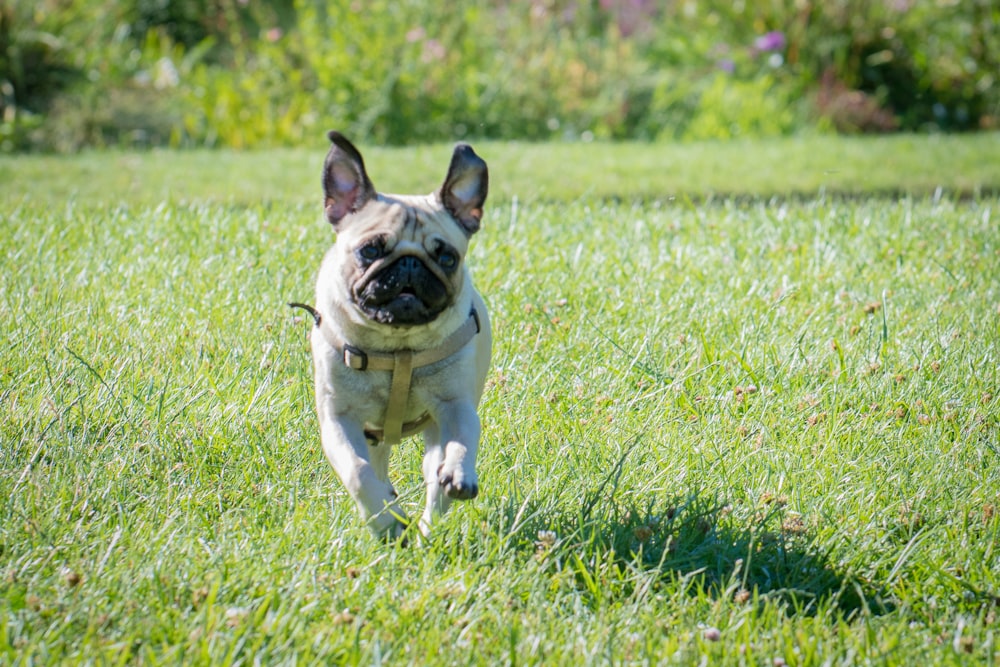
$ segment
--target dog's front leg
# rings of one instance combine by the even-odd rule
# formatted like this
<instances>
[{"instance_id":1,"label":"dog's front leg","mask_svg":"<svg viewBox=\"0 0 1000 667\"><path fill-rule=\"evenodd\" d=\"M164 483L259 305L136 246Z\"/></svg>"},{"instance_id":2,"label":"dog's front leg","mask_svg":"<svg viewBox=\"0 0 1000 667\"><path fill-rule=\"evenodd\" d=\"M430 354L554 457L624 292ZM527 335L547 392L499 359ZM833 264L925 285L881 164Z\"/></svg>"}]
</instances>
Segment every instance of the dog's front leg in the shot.
<instances>
[{"instance_id":1,"label":"dog's front leg","mask_svg":"<svg viewBox=\"0 0 1000 667\"><path fill-rule=\"evenodd\" d=\"M426 456L433 456L438 464L433 471L429 470L430 466L425 463L424 476L433 475L427 482L429 490L435 481L448 497L458 500L468 500L475 497L479 492L479 480L476 476L476 453L479 447L480 424L475 405L465 400L445 402L438 408L436 422L440 432L438 440L440 444L437 449L429 447Z\"/></svg>"},{"instance_id":2,"label":"dog's front leg","mask_svg":"<svg viewBox=\"0 0 1000 667\"><path fill-rule=\"evenodd\" d=\"M405 527L403 513L396 500L396 493L385 474L379 474L382 466L373 465L362 427L349 419L334 415L328 410L321 409L321 436L324 453L340 479L355 502L363 519L376 536L392 539L401 535Z\"/></svg>"}]
</instances>

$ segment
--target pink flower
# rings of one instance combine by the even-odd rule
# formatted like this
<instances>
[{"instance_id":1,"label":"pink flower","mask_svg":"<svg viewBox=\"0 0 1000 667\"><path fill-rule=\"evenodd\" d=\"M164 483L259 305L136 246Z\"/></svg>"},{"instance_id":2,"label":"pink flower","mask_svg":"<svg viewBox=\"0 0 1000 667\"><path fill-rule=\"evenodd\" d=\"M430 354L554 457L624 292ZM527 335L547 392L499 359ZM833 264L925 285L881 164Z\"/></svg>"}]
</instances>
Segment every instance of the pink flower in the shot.
<instances>
[{"instance_id":1,"label":"pink flower","mask_svg":"<svg viewBox=\"0 0 1000 667\"><path fill-rule=\"evenodd\" d=\"M429 63L435 61L439 61L444 59L446 54L446 50L443 44L439 41L435 39L430 39L424 42L423 49L421 56L421 61L424 63Z\"/></svg>"}]
</instances>

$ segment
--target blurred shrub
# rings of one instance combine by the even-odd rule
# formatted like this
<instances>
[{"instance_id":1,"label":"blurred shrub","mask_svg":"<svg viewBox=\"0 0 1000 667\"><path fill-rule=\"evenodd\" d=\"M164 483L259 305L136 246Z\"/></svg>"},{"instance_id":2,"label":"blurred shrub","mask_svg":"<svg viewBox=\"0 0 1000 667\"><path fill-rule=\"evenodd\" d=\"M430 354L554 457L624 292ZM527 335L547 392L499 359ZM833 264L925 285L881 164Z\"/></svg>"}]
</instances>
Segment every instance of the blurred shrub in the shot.
<instances>
[{"instance_id":1,"label":"blurred shrub","mask_svg":"<svg viewBox=\"0 0 1000 667\"><path fill-rule=\"evenodd\" d=\"M209 142L238 146L297 143L314 140L328 125L383 143L404 143L466 136L544 138L588 131L609 137L621 125L629 83L637 62L629 44L613 35L591 35L587 23L566 15L556 16L540 4L516 2L496 7L484 2L452 7L430 2L378 0L366 3L364 12L347 3L320 4L301 0L295 3L297 22L288 32L277 26L263 31L252 51L236 50L232 67L221 69L206 61L197 67L184 91L191 108L185 127L188 132Z\"/></svg>"},{"instance_id":2,"label":"blurred shrub","mask_svg":"<svg viewBox=\"0 0 1000 667\"><path fill-rule=\"evenodd\" d=\"M213 24L227 15L223 12L219 12L216 3L211 0L135 0L126 4L123 18L131 33L142 39L150 32L157 32L174 42L188 48L193 47L213 35Z\"/></svg>"},{"instance_id":3,"label":"blurred shrub","mask_svg":"<svg viewBox=\"0 0 1000 667\"><path fill-rule=\"evenodd\" d=\"M398 144L468 137L679 140L787 134L809 127L847 132L968 130L993 127L1000 112L1000 5L993 0L935 1L897 0L701 0L472 0L448 5L424 0L14 0L0 9L0 137L4 151L29 147L70 150L87 145L222 145L238 147L315 143L332 126L366 141Z\"/></svg>"},{"instance_id":4,"label":"blurred shrub","mask_svg":"<svg viewBox=\"0 0 1000 667\"><path fill-rule=\"evenodd\" d=\"M931 3L915 0L830 0L826 2L804 3L795 31L797 66L808 83L816 85L823 96L818 111L829 118L838 129L884 130L965 130L991 125L1000 109L1000 82L996 81L1000 67L1000 5L993 0L937 0ZM875 105L889 117L876 111Z\"/></svg>"},{"instance_id":5,"label":"blurred shrub","mask_svg":"<svg viewBox=\"0 0 1000 667\"><path fill-rule=\"evenodd\" d=\"M0 132L0 150L32 149L70 151L87 146L128 145L148 146L180 141L179 126L178 72L174 65L199 56L198 47L187 51L158 32L150 32L140 41L134 37L126 20L127 8L110 0L15 0L11 6L0 6L0 90L4 91Z\"/></svg>"},{"instance_id":6,"label":"blurred shrub","mask_svg":"<svg viewBox=\"0 0 1000 667\"><path fill-rule=\"evenodd\" d=\"M642 136L685 136L684 122L703 113L734 114L734 109L708 111L711 104L691 101L706 92L704 77L720 85L709 72L712 67L731 73L735 82L725 103L744 107L734 96L747 99L747 109L761 108L752 101L768 83L776 96L792 103L780 125L786 131L803 126L805 108L793 101L809 101L821 126L847 132L906 130L914 131L959 130L993 127L1000 112L1000 5L993 0L936 1L898 0L777 0L766 2L684 1L666 4L645 0L603 0L601 4L614 8L626 5L645 14L634 37L641 45L640 52L654 69L671 75L654 86L649 117L638 125ZM669 119L669 128L650 132L660 114Z\"/></svg>"},{"instance_id":7,"label":"blurred shrub","mask_svg":"<svg viewBox=\"0 0 1000 667\"><path fill-rule=\"evenodd\" d=\"M703 139L780 136L788 133L796 127L791 102L786 91L776 85L772 77L765 75L746 81L737 80L723 74L716 74L700 95L696 109L684 133L684 138Z\"/></svg>"},{"instance_id":8,"label":"blurred shrub","mask_svg":"<svg viewBox=\"0 0 1000 667\"><path fill-rule=\"evenodd\" d=\"M821 119L841 133L876 132L887 132L895 130L899 127L899 121L895 115L881 103L876 95L861 90L848 88L846 84L839 80L832 69L828 69L821 78L819 88L814 95L815 109Z\"/></svg>"},{"instance_id":9,"label":"blurred shrub","mask_svg":"<svg viewBox=\"0 0 1000 667\"><path fill-rule=\"evenodd\" d=\"M59 37L62 25L35 3L19 0L15 0L10 4L0 4L0 149L7 151L25 148L31 145L33 135L42 126L42 116L55 96L79 76L78 70L72 66L70 53L65 41Z\"/></svg>"}]
</instances>

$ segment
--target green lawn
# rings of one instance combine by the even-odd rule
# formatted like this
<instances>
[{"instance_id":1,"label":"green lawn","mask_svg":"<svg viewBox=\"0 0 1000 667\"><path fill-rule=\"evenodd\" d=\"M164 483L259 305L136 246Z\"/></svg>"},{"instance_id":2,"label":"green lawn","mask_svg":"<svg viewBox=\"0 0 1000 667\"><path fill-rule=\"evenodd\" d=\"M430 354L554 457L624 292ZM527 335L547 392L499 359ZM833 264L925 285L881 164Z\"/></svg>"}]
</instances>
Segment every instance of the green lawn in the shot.
<instances>
[{"instance_id":1,"label":"green lawn","mask_svg":"<svg viewBox=\"0 0 1000 667\"><path fill-rule=\"evenodd\" d=\"M319 172L325 145L313 151L159 153L0 157L0 327L0 664L640 664L855 665L993 664L1000 656L1000 170L1000 135L667 145L477 145L491 166L492 197L470 261L495 323L495 364L484 404L479 499L455 508L425 547L393 548L372 540L320 452L305 323L284 303L311 300L315 270L333 235L320 216ZM381 189L429 191L443 179L449 147L365 150L372 178ZM395 454L393 479L411 510L422 503L419 442L408 439Z\"/></svg>"},{"instance_id":2,"label":"green lawn","mask_svg":"<svg viewBox=\"0 0 1000 667\"><path fill-rule=\"evenodd\" d=\"M491 169L491 196L493 203L517 197L520 202L567 201L583 197L620 199L719 198L730 196L765 198L774 195L931 193L937 188L971 196L1000 188L1000 133L989 134L863 138L824 137L678 144L476 143L476 150L487 158ZM247 153L216 151L121 153L86 153L75 156L0 156L0 195L3 199L27 197L48 201L128 202L152 205L162 202L206 201L255 205L265 202L316 203L326 138L319 136L315 150L278 150ZM389 192L426 192L443 180L441 163L451 154L447 145L401 149L362 148L371 177L381 190Z\"/></svg>"}]
</instances>

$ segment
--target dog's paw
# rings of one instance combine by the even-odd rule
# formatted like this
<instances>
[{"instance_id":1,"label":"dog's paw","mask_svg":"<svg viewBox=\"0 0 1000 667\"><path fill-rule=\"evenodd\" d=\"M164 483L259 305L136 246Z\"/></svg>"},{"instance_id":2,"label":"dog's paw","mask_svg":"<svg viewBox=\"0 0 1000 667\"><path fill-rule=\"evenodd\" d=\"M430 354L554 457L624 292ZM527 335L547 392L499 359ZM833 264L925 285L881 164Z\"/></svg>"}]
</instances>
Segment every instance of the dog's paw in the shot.
<instances>
[{"instance_id":1,"label":"dog's paw","mask_svg":"<svg viewBox=\"0 0 1000 667\"><path fill-rule=\"evenodd\" d=\"M386 544L399 546L405 548L410 546L410 540L407 532L408 524L403 522L398 522L390 531L382 536Z\"/></svg>"},{"instance_id":2,"label":"dog's paw","mask_svg":"<svg viewBox=\"0 0 1000 667\"><path fill-rule=\"evenodd\" d=\"M406 536L406 531L408 527L408 522L394 517L391 522L385 522L381 525L377 526L373 523L369 523L369 527L376 538L388 544L397 544L404 547L408 546L408 540Z\"/></svg>"},{"instance_id":3,"label":"dog's paw","mask_svg":"<svg viewBox=\"0 0 1000 667\"><path fill-rule=\"evenodd\" d=\"M470 500L477 496L479 491L477 482L474 476L470 479L465 476L461 468L450 469L443 465L439 470L439 484L447 496L453 499L460 500Z\"/></svg>"},{"instance_id":4,"label":"dog's paw","mask_svg":"<svg viewBox=\"0 0 1000 667\"><path fill-rule=\"evenodd\" d=\"M406 532L410 522L408 518L397 506L388 506L380 513L368 520L368 527L375 538L389 544L400 544L406 547Z\"/></svg>"}]
</instances>

